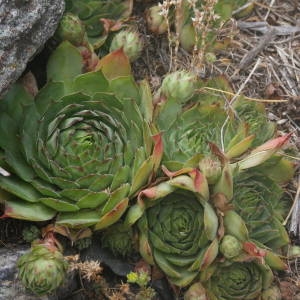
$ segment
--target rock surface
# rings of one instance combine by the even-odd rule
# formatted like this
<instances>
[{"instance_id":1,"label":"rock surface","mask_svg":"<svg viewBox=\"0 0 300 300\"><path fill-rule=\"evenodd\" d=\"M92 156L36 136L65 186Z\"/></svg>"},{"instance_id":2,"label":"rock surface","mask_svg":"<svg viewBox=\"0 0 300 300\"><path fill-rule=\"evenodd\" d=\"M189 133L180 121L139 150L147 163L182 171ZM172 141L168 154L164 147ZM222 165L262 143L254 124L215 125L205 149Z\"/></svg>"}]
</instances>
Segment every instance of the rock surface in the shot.
<instances>
[{"instance_id":1,"label":"rock surface","mask_svg":"<svg viewBox=\"0 0 300 300\"><path fill-rule=\"evenodd\" d=\"M15 82L25 69L28 61L41 49L45 43L54 33L64 10L64 0L0 0L0 95L6 91L13 82Z\"/></svg>"}]
</instances>

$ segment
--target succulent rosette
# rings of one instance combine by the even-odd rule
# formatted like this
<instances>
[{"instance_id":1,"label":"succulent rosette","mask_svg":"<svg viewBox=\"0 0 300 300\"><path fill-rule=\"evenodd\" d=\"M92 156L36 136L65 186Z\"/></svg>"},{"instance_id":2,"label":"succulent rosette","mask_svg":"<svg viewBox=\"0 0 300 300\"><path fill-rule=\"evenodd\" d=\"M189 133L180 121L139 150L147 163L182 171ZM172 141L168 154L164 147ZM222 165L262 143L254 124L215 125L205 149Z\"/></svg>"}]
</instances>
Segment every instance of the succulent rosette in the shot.
<instances>
[{"instance_id":1,"label":"succulent rosette","mask_svg":"<svg viewBox=\"0 0 300 300\"><path fill-rule=\"evenodd\" d=\"M148 263L156 265L163 271L171 282L176 285L182 287L187 286L200 272L213 262L218 253L218 241L216 236L218 227L218 219L211 205L207 202L208 196L208 186L205 177L197 170L195 169L186 174L177 176L159 184L142 191L139 195L138 203L130 208L126 219L129 224L138 221L140 252L143 257Z\"/></svg>"},{"instance_id":2,"label":"succulent rosette","mask_svg":"<svg viewBox=\"0 0 300 300\"><path fill-rule=\"evenodd\" d=\"M211 154L211 143L216 144L225 154L230 161L239 158L249 150L259 145L272 138L275 133L275 128L273 124L267 120L264 109L259 105L252 105L242 98L234 102L231 106L225 104L223 96L217 94L211 90L217 90L232 94L233 92L227 80L223 77L218 77L207 81L197 80L194 74L182 71L178 71L165 76L158 94L155 98L154 110L153 117L154 123L158 132L163 132L164 152L163 163L169 170L176 171L185 167L197 167L204 155ZM230 95L227 100L229 104L232 98Z\"/></svg>"},{"instance_id":3,"label":"succulent rosette","mask_svg":"<svg viewBox=\"0 0 300 300\"><path fill-rule=\"evenodd\" d=\"M287 203L283 196L284 191L278 184L266 176L253 172L248 172L237 175L234 181L234 191L232 203L239 214L245 222L249 231L249 235L251 239L258 241L274 250L286 245L290 242L288 234L282 223L287 213Z\"/></svg>"},{"instance_id":4,"label":"succulent rosette","mask_svg":"<svg viewBox=\"0 0 300 300\"><path fill-rule=\"evenodd\" d=\"M33 244L31 250L23 255L18 259L17 264L19 271L18 276L24 286L32 292L40 296L50 293L62 284L66 276L68 264L61 252L51 240L47 239L47 240L39 242Z\"/></svg>"},{"instance_id":5,"label":"succulent rosette","mask_svg":"<svg viewBox=\"0 0 300 300\"><path fill-rule=\"evenodd\" d=\"M59 41L64 41L66 40L73 44L73 45L78 46L83 45L88 43L85 26L83 24L78 16L71 13L65 13L60 21L59 25L56 31L55 36Z\"/></svg>"},{"instance_id":6,"label":"succulent rosette","mask_svg":"<svg viewBox=\"0 0 300 300\"><path fill-rule=\"evenodd\" d=\"M148 125L142 114L142 89L133 80L128 59L121 50L112 53L101 60L97 71L81 74L83 66L82 58L78 50L68 42L64 42L56 50L49 59L47 71L48 83L34 99L19 85L15 86L0 103L0 148L3 154L1 164L7 168L7 176L0 175L0 187L13 195L7 198L4 216L36 221L47 220L57 216L56 223L75 227L95 225L94 229L101 229L117 221L127 208L130 197L134 196L147 182L159 165L161 153L160 137L151 135Z\"/></svg>"},{"instance_id":7,"label":"succulent rosette","mask_svg":"<svg viewBox=\"0 0 300 300\"><path fill-rule=\"evenodd\" d=\"M210 270L212 274L208 281L204 283L205 288L210 300L254 300L259 299L263 291L271 286L273 278L272 270L266 265L259 264L255 261L251 261L249 262L235 262L231 263L227 262L218 264L214 266L214 271Z\"/></svg>"},{"instance_id":8,"label":"succulent rosette","mask_svg":"<svg viewBox=\"0 0 300 300\"><path fill-rule=\"evenodd\" d=\"M133 252L134 239L133 238L133 231L131 227L127 227L121 222L119 222L112 225L102 232L101 243L102 247L109 249L115 256L121 256L125 257L129 255Z\"/></svg>"},{"instance_id":9,"label":"succulent rosette","mask_svg":"<svg viewBox=\"0 0 300 300\"><path fill-rule=\"evenodd\" d=\"M123 48L124 53L126 54L131 62L137 59L140 55L142 51L143 47L143 43L139 34L137 31L129 30L122 30L116 34L113 38L110 45L110 52L112 52L121 48Z\"/></svg>"},{"instance_id":10,"label":"succulent rosette","mask_svg":"<svg viewBox=\"0 0 300 300\"><path fill-rule=\"evenodd\" d=\"M105 42L108 36L109 32L113 31L117 31L121 28L122 24L121 20L127 17L131 14L132 6L132 0L87 0L83 1L79 0L66 0L66 13L71 13L77 16L81 20L85 27L88 39L95 49L100 48Z\"/></svg>"}]
</instances>

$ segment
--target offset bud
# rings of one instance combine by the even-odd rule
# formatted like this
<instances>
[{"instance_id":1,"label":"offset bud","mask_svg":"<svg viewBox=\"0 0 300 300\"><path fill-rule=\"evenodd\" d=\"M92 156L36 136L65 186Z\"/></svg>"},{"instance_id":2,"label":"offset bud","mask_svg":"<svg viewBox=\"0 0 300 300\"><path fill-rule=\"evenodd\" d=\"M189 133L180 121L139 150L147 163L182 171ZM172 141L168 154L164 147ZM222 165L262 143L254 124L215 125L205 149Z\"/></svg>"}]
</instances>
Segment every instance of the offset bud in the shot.
<instances>
[{"instance_id":1,"label":"offset bud","mask_svg":"<svg viewBox=\"0 0 300 300\"><path fill-rule=\"evenodd\" d=\"M138 33L136 32L131 31L127 30L123 30L116 34L113 39L110 46L110 52L112 52L121 48L123 48L124 52L128 57L130 61L133 61L137 59L140 55L142 51L143 47L143 43Z\"/></svg>"},{"instance_id":2,"label":"offset bud","mask_svg":"<svg viewBox=\"0 0 300 300\"><path fill-rule=\"evenodd\" d=\"M62 284L66 276L68 264L61 252L52 244L44 243L42 244L37 244L33 245L30 252L28 252L19 258L17 265L19 269L19 277L24 286L35 294L41 296L50 293Z\"/></svg>"},{"instance_id":3,"label":"offset bud","mask_svg":"<svg viewBox=\"0 0 300 300\"><path fill-rule=\"evenodd\" d=\"M75 15L70 13L66 13L63 17L60 22L59 26L56 32L56 35L58 39L62 41L66 40L76 46L80 46L80 45L84 44L85 36L86 33L85 28L83 24L80 19Z\"/></svg>"},{"instance_id":4,"label":"offset bud","mask_svg":"<svg viewBox=\"0 0 300 300\"><path fill-rule=\"evenodd\" d=\"M240 241L238 239L231 235L225 235L222 240L220 247L220 250L223 255L228 259L231 259L237 256L241 253L242 249L242 245Z\"/></svg>"},{"instance_id":5,"label":"offset bud","mask_svg":"<svg viewBox=\"0 0 300 300\"><path fill-rule=\"evenodd\" d=\"M207 63L211 63L212 64L216 62L217 60L217 58L215 54L211 52L209 52L205 54L205 60Z\"/></svg>"},{"instance_id":6,"label":"offset bud","mask_svg":"<svg viewBox=\"0 0 300 300\"><path fill-rule=\"evenodd\" d=\"M37 227L33 225L31 225L26 227L25 227L22 232L22 237L26 242L30 243L39 238L41 234L40 229Z\"/></svg>"},{"instance_id":7,"label":"offset bud","mask_svg":"<svg viewBox=\"0 0 300 300\"><path fill-rule=\"evenodd\" d=\"M181 47L185 50L189 52L192 52L195 45L195 40L196 34L194 26L191 24L187 24L183 26L180 32L180 37L179 35L180 43Z\"/></svg>"},{"instance_id":8,"label":"offset bud","mask_svg":"<svg viewBox=\"0 0 300 300\"><path fill-rule=\"evenodd\" d=\"M115 256L121 256L125 257L130 254L133 250L133 233L130 227L128 228L121 223L116 223L111 226L106 230L103 232L102 239L102 245L104 248L108 248Z\"/></svg>"},{"instance_id":9,"label":"offset bud","mask_svg":"<svg viewBox=\"0 0 300 300\"><path fill-rule=\"evenodd\" d=\"M282 299L280 290L278 286L273 285L273 286L270 287L262 292L261 299L264 300L280 300Z\"/></svg>"},{"instance_id":10,"label":"offset bud","mask_svg":"<svg viewBox=\"0 0 300 300\"><path fill-rule=\"evenodd\" d=\"M206 157L202 159L199 164L199 167L201 171L206 178L209 184L215 184L220 176L222 171L220 161L216 160L213 159L209 157Z\"/></svg>"},{"instance_id":11,"label":"offset bud","mask_svg":"<svg viewBox=\"0 0 300 300\"><path fill-rule=\"evenodd\" d=\"M192 96L195 90L195 86L196 76L192 73L185 71L177 71L167 75L164 79L161 86L161 91L162 95L168 98L170 97L175 99L179 101L179 102L183 102Z\"/></svg>"},{"instance_id":12,"label":"offset bud","mask_svg":"<svg viewBox=\"0 0 300 300\"><path fill-rule=\"evenodd\" d=\"M158 34L162 34L166 32L167 32L168 26L165 18L160 14L161 12L161 7L160 7L157 5L149 8L146 12L146 19L148 27L149 30L154 33Z\"/></svg>"}]
</instances>

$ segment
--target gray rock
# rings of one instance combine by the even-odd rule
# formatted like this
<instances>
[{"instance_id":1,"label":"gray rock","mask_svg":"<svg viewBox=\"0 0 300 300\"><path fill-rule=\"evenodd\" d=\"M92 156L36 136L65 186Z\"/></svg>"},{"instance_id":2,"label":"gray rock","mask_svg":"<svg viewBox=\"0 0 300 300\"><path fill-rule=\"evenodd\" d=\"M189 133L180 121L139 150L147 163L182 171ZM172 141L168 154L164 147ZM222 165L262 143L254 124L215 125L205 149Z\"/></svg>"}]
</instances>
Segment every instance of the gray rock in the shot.
<instances>
[{"instance_id":1,"label":"gray rock","mask_svg":"<svg viewBox=\"0 0 300 300\"><path fill-rule=\"evenodd\" d=\"M0 0L0 95L4 93L14 81L15 82L25 69L28 62L43 46L48 39L53 35L62 16L64 9L64 0Z\"/></svg>"}]
</instances>

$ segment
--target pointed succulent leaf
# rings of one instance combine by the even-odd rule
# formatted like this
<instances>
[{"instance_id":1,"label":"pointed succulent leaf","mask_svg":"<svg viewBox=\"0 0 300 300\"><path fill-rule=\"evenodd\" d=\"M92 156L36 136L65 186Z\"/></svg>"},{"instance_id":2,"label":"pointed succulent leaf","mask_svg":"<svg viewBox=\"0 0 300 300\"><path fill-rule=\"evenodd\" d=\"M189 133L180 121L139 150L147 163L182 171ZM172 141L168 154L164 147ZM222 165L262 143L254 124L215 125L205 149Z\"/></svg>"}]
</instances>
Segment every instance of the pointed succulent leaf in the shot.
<instances>
[{"instance_id":1,"label":"pointed succulent leaf","mask_svg":"<svg viewBox=\"0 0 300 300\"><path fill-rule=\"evenodd\" d=\"M56 211L46 206L41 203L30 203L16 199L5 200L5 209L3 217L6 217L26 220L31 221L45 221L50 220L56 215Z\"/></svg>"},{"instance_id":2,"label":"pointed succulent leaf","mask_svg":"<svg viewBox=\"0 0 300 300\"><path fill-rule=\"evenodd\" d=\"M278 270L287 270L288 268L287 264L280 258L280 256L271 251L267 250L266 252L266 256L264 258L266 263L271 269Z\"/></svg>"},{"instance_id":3,"label":"pointed succulent leaf","mask_svg":"<svg viewBox=\"0 0 300 300\"><path fill-rule=\"evenodd\" d=\"M131 75L131 68L128 57L125 55L123 50L122 48L112 52L100 60L97 68L100 69L108 80L111 80L118 77Z\"/></svg>"},{"instance_id":4,"label":"pointed succulent leaf","mask_svg":"<svg viewBox=\"0 0 300 300\"><path fill-rule=\"evenodd\" d=\"M280 149L287 143L291 135L292 134L288 134L268 141L267 142L251 151L249 155L245 158L241 160L237 163L238 167L242 170L250 168L257 166L261 164L267 160Z\"/></svg>"},{"instance_id":5,"label":"pointed succulent leaf","mask_svg":"<svg viewBox=\"0 0 300 300\"><path fill-rule=\"evenodd\" d=\"M152 121L153 109L153 105L152 94L151 92L149 83L145 80L144 80L140 82L139 86L141 97L141 110L145 119L147 122L151 122Z\"/></svg>"},{"instance_id":6,"label":"pointed succulent leaf","mask_svg":"<svg viewBox=\"0 0 300 300\"><path fill-rule=\"evenodd\" d=\"M102 72L98 71L99 72L92 72L80 75L76 77L74 81L73 88L74 91L83 93L92 96L96 94L97 93L102 93L108 90L108 86L109 84Z\"/></svg>"},{"instance_id":7,"label":"pointed succulent leaf","mask_svg":"<svg viewBox=\"0 0 300 300\"><path fill-rule=\"evenodd\" d=\"M252 142L256 136L252 135L245 138L240 142L236 144L226 151L226 156L230 159L236 157L238 157L248 150L252 144Z\"/></svg>"},{"instance_id":8,"label":"pointed succulent leaf","mask_svg":"<svg viewBox=\"0 0 300 300\"><path fill-rule=\"evenodd\" d=\"M79 51L72 45L66 41L59 45L55 52L54 51L49 59L47 67L47 81L63 81L67 82L71 80L76 76L82 73L83 67L83 60L81 55Z\"/></svg>"},{"instance_id":9,"label":"pointed succulent leaf","mask_svg":"<svg viewBox=\"0 0 300 300\"><path fill-rule=\"evenodd\" d=\"M228 163L223 167L221 175L216 183L213 188L213 191L215 194L220 193L226 196L227 200L230 202L233 196L233 179L232 170L231 166Z\"/></svg>"},{"instance_id":10,"label":"pointed succulent leaf","mask_svg":"<svg viewBox=\"0 0 300 300\"><path fill-rule=\"evenodd\" d=\"M235 212L235 211L231 210L225 213L224 219L225 233L233 236L236 238L240 241L247 241L249 238L248 231L245 223L241 217Z\"/></svg>"},{"instance_id":11,"label":"pointed succulent leaf","mask_svg":"<svg viewBox=\"0 0 300 300\"><path fill-rule=\"evenodd\" d=\"M77 212L73 212L59 213L57 218L56 220L56 224L61 225L65 225L72 228L72 227L76 228L87 227L92 225L98 222L101 216L100 212L87 210L86 211L82 210Z\"/></svg>"}]
</instances>

